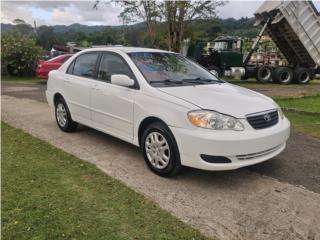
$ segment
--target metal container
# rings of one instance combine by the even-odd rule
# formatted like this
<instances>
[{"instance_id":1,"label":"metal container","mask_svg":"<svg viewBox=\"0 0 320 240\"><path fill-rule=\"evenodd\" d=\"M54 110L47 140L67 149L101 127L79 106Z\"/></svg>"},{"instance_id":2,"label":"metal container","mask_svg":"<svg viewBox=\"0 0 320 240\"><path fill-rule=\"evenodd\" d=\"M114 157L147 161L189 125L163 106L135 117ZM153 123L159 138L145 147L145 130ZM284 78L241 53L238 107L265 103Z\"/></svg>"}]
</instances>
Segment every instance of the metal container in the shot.
<instances>
[{"instance_id":1,"label":"metal container","mask_svg":"<svg viewBox=\"0 0 320 240\"><path fill-rule=\"evenodd\" d=\"M277 1L265 1L256 12L255 15L257 21L256 24L261 25L265 23L270 19L271 23L267 26L266 30L277 46L289 62L289 64L295 67L300 66L314 68L320 66L320 15L311 1Z\"/></svg>"}]
</instances>

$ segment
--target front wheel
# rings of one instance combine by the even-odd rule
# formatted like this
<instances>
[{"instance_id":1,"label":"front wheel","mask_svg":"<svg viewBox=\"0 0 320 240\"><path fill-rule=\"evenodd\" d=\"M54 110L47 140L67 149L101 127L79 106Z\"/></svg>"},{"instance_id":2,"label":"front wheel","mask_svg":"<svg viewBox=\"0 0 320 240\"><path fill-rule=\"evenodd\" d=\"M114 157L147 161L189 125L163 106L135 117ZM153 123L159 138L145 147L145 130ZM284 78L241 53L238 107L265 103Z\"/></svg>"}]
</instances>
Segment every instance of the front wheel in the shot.
<instances>
[{"instance_id":1,"label":"front wheel","mask_svg":"<svg viewBox=\"0 0 320 240\"><path fill-rule=\"evenodd\" d=\"M267 83L272 80L272 75L273 71L272 67L263 65L264 66L259 67L257 71L256 80L259 82L263 83Z\"/></svg>"},{"instance_id":2,"label":"front wheel","mask_svg":"<svg viewBox=\"0 0 320 240\"><path fill-rule=\"evenodd\" d=\"M156 122L148 126L144 132L142 136L141 143L141 148L143 152L144 158L147 165L154 173L163 177L169 177L175 175L180 171L182 167L180 161L180 157L177 145L173 136L170 130L165 124L160 122Z\"/></svg>"},{"instance_id":3,"label":"front wheel","mask_svg":"<svg viewBox=\"0 0 320 240\"><path fill-rule=\"evenodd\" d=\"M72 120L70 112L66 103L64 99L62 98L60 98L56 101L55 106L55 115L57 124L62 131L67 132L72 132L76 130L78 124Z\"/></svg>"},{"instance_id":4,"label":"front wheel","mask_svg":"<svg viewBox=\"0 0 320 240\"><path fill-rule=\"evenodd\" d=\"M223 71L218 67L212 65L208 67L207 68L214 76L218 78L222 77L223 73Z\"/></svg>"}]
</instances>

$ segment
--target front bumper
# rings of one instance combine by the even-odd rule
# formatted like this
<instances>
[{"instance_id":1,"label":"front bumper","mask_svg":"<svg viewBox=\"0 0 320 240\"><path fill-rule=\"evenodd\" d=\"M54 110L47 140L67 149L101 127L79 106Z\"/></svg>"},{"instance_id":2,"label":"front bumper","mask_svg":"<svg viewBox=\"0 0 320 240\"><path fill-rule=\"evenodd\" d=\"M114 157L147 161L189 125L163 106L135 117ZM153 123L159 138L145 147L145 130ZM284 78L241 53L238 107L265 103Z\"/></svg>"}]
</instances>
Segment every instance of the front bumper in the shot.
<instances>
[{"instance_id":1,"label":"front bumper","mask_svg":"<svg viewBox=\"0 0 320 240\"><path fill-rule=\"evenodd\" d=\"M232 131L217 131L213 130L196 128L192 129L185 129L174 127L170 127L176 139L180 153L181 163L182 165L206 170L231 170L259 163L267 160L277 155L285 149L286 142L290 134L290 122L285 118L280 120L276 125L265 129L257 130L253 129L244 119L243 122L246 130L240 132ZM226 157L232 161L229 163L210 163L203 160L200 156L202 154L212 156L221 156Z\"/></svg>"}]
</instances>

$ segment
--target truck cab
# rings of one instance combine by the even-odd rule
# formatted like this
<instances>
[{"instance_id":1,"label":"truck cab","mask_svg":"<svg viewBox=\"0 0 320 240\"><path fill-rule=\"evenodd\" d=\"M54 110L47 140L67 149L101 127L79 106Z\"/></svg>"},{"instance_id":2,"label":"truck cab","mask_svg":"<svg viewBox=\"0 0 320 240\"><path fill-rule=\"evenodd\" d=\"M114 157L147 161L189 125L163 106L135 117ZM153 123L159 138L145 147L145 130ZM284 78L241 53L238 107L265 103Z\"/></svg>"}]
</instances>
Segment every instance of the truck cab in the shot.
<instances>
[{"instance_id":1,"label":"truck cab","mask_svg":"<svg viewBox=\"0 0 320 240\"><path fill-rule=\"evenodd\" d=\"M226 71L231 71L231 67L242 67L243 63L243 40L239 38L233 37L220 37L211 42L200 42L196 43L193 51L188 51L188 56L196 60L197 62L211 71L216 72L216 74L220 76L225 75Z\"/></svg>"}]
</instances>

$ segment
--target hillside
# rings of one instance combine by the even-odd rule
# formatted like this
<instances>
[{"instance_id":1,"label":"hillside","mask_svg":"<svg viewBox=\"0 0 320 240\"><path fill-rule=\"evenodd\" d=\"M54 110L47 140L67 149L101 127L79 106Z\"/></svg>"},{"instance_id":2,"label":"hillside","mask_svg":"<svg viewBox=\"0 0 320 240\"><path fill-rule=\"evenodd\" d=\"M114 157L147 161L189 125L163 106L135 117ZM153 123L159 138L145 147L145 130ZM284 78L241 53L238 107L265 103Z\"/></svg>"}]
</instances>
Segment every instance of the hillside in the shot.
<instances>
[{"instance_id":1,"label":"hillside","mask_svg":"<svg viewBox=\"0 0 320 240\"><path fill-rule=\"evenodd\" d=\"M253 26L254 22L254 18L245 18L237 19L229 18L227 19L217 19L209 21L206 28L213 28L214 33L222 33L231 35L235 35L243 37L251 37L250 35L254 34L255 35L257 31L255 27ZM69 25L63 25L43 26L41 27L50 27L54 33L79 32L88 33L99 32L103 31L107 28L116 30L120 30L129 27L126 25L112 26L104 25L100 25L90 26L76 23ZM15 26L12 24L7 24L1 23L1 32L3 33L11 30ZM136 23L138 24L129 25L130 29L140 29L145 27L145 23ZM195 21L193 24L197 25L199 21Z\"/></svg>"}]
</instances>

